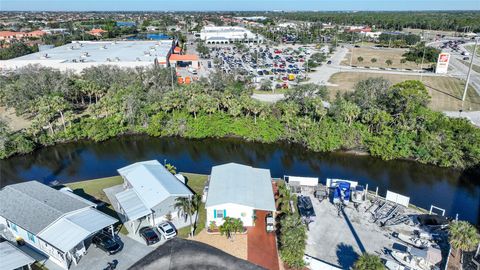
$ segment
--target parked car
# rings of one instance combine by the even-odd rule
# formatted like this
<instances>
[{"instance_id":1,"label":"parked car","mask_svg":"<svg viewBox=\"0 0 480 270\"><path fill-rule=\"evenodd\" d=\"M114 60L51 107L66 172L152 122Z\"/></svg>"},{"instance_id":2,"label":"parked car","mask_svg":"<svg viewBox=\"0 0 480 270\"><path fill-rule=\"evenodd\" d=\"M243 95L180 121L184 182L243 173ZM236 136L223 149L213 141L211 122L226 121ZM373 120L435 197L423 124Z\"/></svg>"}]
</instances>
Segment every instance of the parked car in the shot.
<instances>
[{"instance_id":1,"label":"parked car","mask_svg":"<svg viewBox=\"0 0 480 270\"><path fill-rule=\"evenodd\" d=\"M174 228L170 223L166 222L161 222L163 223L158 224L158 230L163 237L168 240L169 239L174 238L176 235L177 234L175 229Z\"/></svg>"},{"instance_id":2,"label":"parked car","mask_svg":"<svg viewBox=\"0 0 480 270\"><path fill-rule=\"evenodd\" d=\"M150 227L144 227L140 229L139 232L141 236L146 242L147 245L151 245L156 243L160 241L160 239L154 228Z\"/></svg>"},{"instance_id":3,"label":"parked car","mask_svg":"<svg viewBox=\"0 0 480 270\"><path fill-rule=\"evenodd\" d=\"M332 61L330 60L326 62L328 63L326 64L332 64Z\"/></svg>"},{"instance_id":4,"label":"parked car","mask_svg":"<svg viewBox=\"0 0 480 270\"><path fill-rule=\"evenodd\" d=\"M266 225L266 230L267 232L271 232L275 231L274 219L271 213L268 213L266 216L266 221L265 219Z\"/></svg>"},{"instance_id":5,"label":"parked car","mask_svg":"<svg viewBox=\"0 0 480 270\"><path fill-rule=\"evenodd\" d=\"M110 255L116 254L117 253L122 250L123 246L123 244L120 240L113 238L115 237L110 234L105 232L101 232L97 234L92 238L92 242L95 246L95 247L99 248L104 251Z\"/></svg>"}]
</instances>

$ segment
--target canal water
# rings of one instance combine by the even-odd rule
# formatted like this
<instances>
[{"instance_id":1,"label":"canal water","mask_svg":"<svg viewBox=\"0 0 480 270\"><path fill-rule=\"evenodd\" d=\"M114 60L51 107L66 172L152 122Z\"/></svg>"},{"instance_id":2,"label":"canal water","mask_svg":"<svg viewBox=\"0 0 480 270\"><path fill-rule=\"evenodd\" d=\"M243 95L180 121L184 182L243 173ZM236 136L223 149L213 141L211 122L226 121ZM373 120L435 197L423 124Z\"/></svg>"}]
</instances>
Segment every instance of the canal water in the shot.
<instances>
[{"instance_id":1,"label":"canal water","mask_svg":"<svg viewBox=\"0 0 480 270\"><path fill-rule=\"evenodd\" d=\"M36 151L29 155L17 156L4 160L0 160L0 182L1 186L28 180L37 180L47 184L56 183L64 183L117 175L116 169L134 162L153 159L174 164L179 171L208 174L212 166L229 162L236 162L263 168L269 168L273 177L280 177L286 175L318 177L324 184L327 177L354 180L364 184L368 183L371 190L379 186L380 194L384 195L387 189L410 197L413 204L426 208L433 204L446 210L447 215L454 217L458 213L460 218L480 225L480 172L464 172L425 165L410 161L384 161L368 156L361 156L343 153L316 153L309 151L298 145L282 143L268 144L255 143L234 139L213 139L193 140L177 138L154 138L146 136L125 136L100 143L84 141L47 147Z\"/></svg>"}]
</instances>

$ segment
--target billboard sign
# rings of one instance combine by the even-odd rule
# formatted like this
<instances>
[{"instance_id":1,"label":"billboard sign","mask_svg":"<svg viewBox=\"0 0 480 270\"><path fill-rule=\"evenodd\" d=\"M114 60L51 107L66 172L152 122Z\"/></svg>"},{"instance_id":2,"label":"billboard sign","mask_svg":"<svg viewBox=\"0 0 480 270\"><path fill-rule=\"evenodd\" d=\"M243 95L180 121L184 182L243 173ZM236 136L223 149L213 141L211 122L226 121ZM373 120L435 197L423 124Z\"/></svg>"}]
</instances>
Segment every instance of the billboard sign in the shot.
<instances>
[{"instance_id":1,"label":"billboard sign","mask_svg":"<svg viewBox=\"0 0 480 270\"><path fill-rule=\"evenodd\" d=\"M446 74L448 70L448 67L450 58L450 54L448 53L440 53L438 59L435 72L441 74Z\"/></svg>"}]
</instances>

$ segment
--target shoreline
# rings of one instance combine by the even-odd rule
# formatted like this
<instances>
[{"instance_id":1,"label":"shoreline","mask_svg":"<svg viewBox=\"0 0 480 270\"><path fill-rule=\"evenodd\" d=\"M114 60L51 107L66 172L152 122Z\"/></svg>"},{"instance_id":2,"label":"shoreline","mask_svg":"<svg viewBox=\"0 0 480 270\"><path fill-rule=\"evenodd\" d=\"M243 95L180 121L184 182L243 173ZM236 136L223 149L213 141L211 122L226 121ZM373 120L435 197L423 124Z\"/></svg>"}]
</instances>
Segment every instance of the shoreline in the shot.
<instances>
[{"instance_id":1,"label":"shoreline","mask_svg":"<svg viewBox=\"0 0 480 270\"><path fill-rule=\"evenodd\" d=\"M301 143L285 140L280 140L272 142L268 142L259 140L250 140L239 136L231 135L220 137L214 137L194 138L178 136L155 136L140 132L129 132L120 134L102 141L96 141L86 138L74 140L57 141L47 145L38 145L31 151L27 153L17 153L2 159L0 161L12 158L30 155L40 150L50 147L54 147L69 144L84 142L89 143L100 144L108 141L126 137L139 136L143 136L151 138L156 138L160 139L165 138L172 138L188 140L227 140L232 139L244 142L257 143L269 145L276 144L282 144L295 145L313 153L333 153L357 156L364 156L374 158L385 162L392 161L404 161L413 162L420 165L431 166L437 168L453 170L459 172L463 172L468 171L473 168L444 167L429 163L422 163L413 158L404 158L388 160L372 155L367 150L353 149L340 149L332 151L328 151L324 152L320 151L315 151L309 148L305 145ZM480 169L478 173L480 174Z\"/></svg>"}]
</instances>

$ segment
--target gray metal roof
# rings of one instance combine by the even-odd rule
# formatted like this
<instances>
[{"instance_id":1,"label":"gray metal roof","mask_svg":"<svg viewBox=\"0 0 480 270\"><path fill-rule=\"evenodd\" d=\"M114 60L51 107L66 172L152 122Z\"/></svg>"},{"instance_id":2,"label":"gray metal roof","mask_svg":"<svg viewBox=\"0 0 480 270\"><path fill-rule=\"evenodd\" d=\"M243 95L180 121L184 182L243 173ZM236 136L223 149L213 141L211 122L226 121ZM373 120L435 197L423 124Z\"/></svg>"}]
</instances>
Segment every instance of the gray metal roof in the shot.
<instances>
[{"instance_id":1,"label":"gray metal roof","mask_svg":"<svg viewBox=\"0 0 480 270\"><path fill-rule=\"evenodd\" d=\"M37 235L42 239L64 252L67 252L89 236L99 231L108 226L112 225L117 222L117 220L93 208L88 208L67 215L61 218Z\"/></svg>"},{"instance_id":2,"label":"gray metal roof","mask_svg":"<svg viewBox=\"0 0 480 270\"><path fill-rule=\"evenodd\" d=\"M31 257L10 243L6 241L0 243L0 270L13 270L24 266L29 265L36 261Z\"/></svg>"},{"instance_id":3,"label":"gray metal roof","mask_svg":"<svg viewBox=\"0 0 480 270\"><path fill-rule=\"evenodd\" d=\"M74 41L68 44L39 52L30 54L12 59L15 60L41 60L48 61L52 60L70 62L74 59L78 61L81 59L86 62L107 62L107 60L122 62L133 62L137 61L146 62L152 62L158 57L167 57L171 50L173 45L173 40L163 40L159 41L119 41L115 42L105 41Z\"/></svg>"},{"instance_id":4,"label":"gray metal roof","mask_svg":"<svg viewBox=\"0 0 480 270\"><path fill-rule=\"evenodd\" d=\"M128 166L118 169L119 174L125 179L126 179L146 206L151 209L166 199L171 196L190 196L194 194L161 164L156 160L152 160L150 161L138 162Z\"/></svg>"},{"instance_id":5,"label":"gray metal roof","mask_svg":"<svg viewBox=\"0 0 480 270\"><path fill-rule=\"evenodd\" d=\"M261 169L234 163L226 164L212 167L212 169L206 203L206 207L209 207L222 204L231 203L247 206L258 210L275 211L275 206L270 171L267 169Z\"/></svg>"},{"instance_id":6,"label":"gray metal roof","mask_svg":"<svg viewBox=\"0 0 480 270\"><path fill-rule=\"evenodd\" d=\"M124 211L126 216L127 216L128 220L135 220L148 215L151 214L151 210L146 206L142 200L133 189L128 189L116 194L115 195L117 200L120 205Z\"/></svg>"},{"instance_id":7,"label":"gray metal roof","mask_svg":"<svg viewBox=\"0 0 480 270\"><path fill-rule=\"evenodd\" d=\"M0 215L26 230L32 233L37 234L49 225L65 214L84 208L91 206L83 201L36 181L30 181L17 184L9 185L0 190Z\"/></svg>"}]
</instances>

